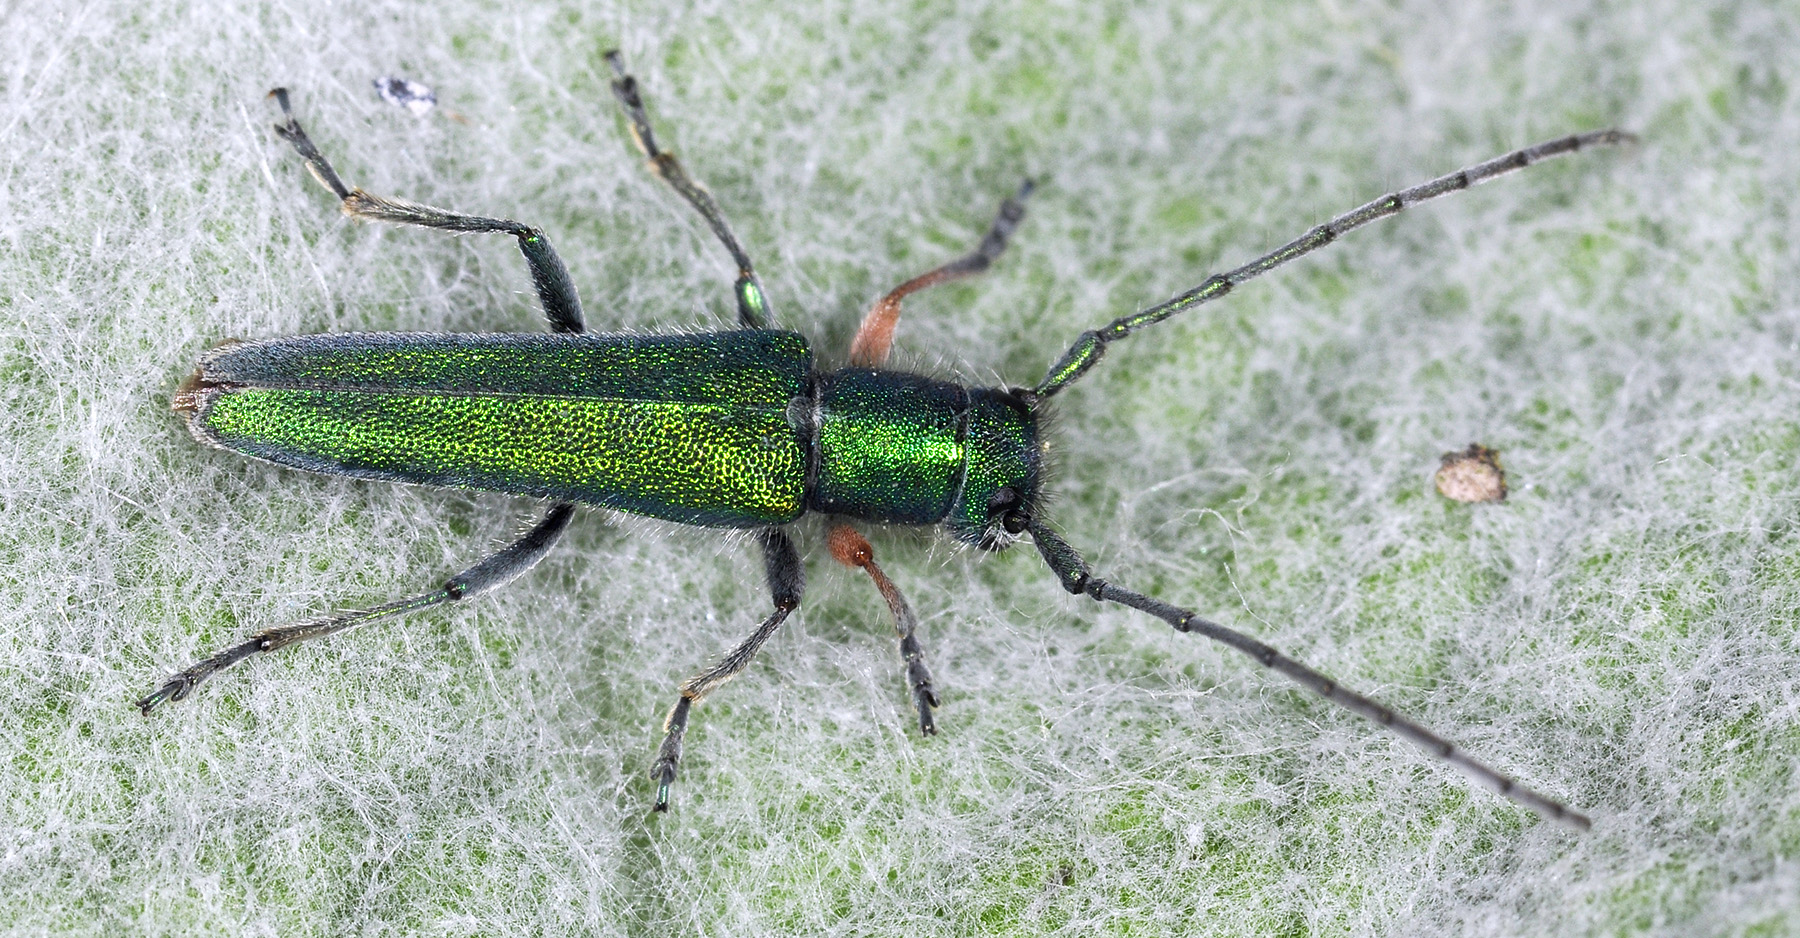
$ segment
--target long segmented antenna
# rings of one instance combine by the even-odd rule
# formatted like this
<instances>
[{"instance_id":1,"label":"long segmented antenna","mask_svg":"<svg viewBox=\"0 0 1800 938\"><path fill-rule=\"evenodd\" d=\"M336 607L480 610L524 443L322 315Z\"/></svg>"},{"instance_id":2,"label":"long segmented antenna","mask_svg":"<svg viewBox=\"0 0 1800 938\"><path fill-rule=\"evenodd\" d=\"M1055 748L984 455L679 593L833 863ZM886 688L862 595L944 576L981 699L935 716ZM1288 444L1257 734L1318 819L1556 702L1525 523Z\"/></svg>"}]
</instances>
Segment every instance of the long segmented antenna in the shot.
<instances>
[{"instance_id":1,"label":"long segmented antenna","mask_svg":"<svg viewBox=\"0 0 1800 938\"><path fill-rule=\"evenodd\" d=\"M1232 271L1213 275L1198 286L1156 307L1117 319L1101 329L1084 332L1047 373L1034 390L1037 399L1049 398L1078 379L1101 359L1108 344L1199 305L1226 295L1236 286L1327 245L1345 233L1376 220L1396 214L1411 205L1468 188L1543 160L1592 147L1637 143L1635 135L1614 128L1543 142L1445 175L1428 182L1381 197L1318 226L1298 238Z\"/></svg>"},{"instance_id":2,"label":"long segmented antenna","mask_svg":"<svg viewBox=\"0 0 1800 938\"><path fill-rule=\"evenodd\" d=\"M1235 649L1341 707L1373 720L1436 758L1455 767L1498 794L1547 818L1585 832L1592 827L1588 817L1467 755L1460 748L1384 704L1350 690L1317 671L1244 634L1200 617L1197 613L1115 585L1093 575L1080 554L1052 530L1033 517L1022 520L1046 563L1053 569L1068 592L1124 605L1159 618L1181 632L1195 633Z\"/></svg>"}]
</instances>

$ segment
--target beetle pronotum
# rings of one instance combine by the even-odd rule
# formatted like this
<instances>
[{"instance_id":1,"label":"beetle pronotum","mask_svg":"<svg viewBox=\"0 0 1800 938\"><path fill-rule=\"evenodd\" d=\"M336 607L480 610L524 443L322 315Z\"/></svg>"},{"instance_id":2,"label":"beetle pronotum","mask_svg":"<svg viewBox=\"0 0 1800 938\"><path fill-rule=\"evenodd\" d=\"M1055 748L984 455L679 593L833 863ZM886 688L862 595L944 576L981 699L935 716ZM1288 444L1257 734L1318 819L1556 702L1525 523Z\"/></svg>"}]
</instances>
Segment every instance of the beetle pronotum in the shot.
<instances>
[{"instance_id":1,"label":"beetle pronotum","mask_svg":"<svg viewBox=\"0 0 1800 938\"><path fill-rule=\"evenodd\" d=\"M1040 418L1050 400L1098 363L1110 343L1228 293L1244 282L1325 246L1351 229L1547 158L1634 139L1616 129L1543 142L1376 199L1159 305L1083 333L1033 388L975 388L884 368L905 295L984 270L1001 254L1022 216L1029 180L1004 204L976 250L894 288L870 308L850 347L848 368L819 372L805 337L771 328L770 307L750 260L712 198L655 139L635 82L611 52L615 94L649 166L702 216L735 262L739 330L705 335L598 335L586 332L578 292L543 232L519 222L465 215L371 194L346 185L294 118L285 88L272 91L287 120L275 128L352 217L453 231L506 233L517 239L550 327L550 334L333 334L225 344L207 353L173 398L198 440L286 466L356 477L487 490L549 499L552 505L526 534L426 593L301 624L268 629L180 673L137 703L146 716L242 658L398 614L479 595L522 575L554 546L581 502L693 525L748 529L761 546L774 609L743 642L681 686L651 773L658 783L655 811L667 810L692 705L742 670L800 602L804 584L800 556L783 527L811 510L831 517L827 542L836 561L866 571L891 611L921 732L934 734L938 702L911 609L852 522L944 526L957 541L995 551L1027 535L1067 592L1127 606L1236 649L1315 693L1378 723L1517 803L1555 821L1586 829L1588 818L1490 768L1416 722L1237 631L1097 576L1042 515Z\"/></svg>"}]
</instances>

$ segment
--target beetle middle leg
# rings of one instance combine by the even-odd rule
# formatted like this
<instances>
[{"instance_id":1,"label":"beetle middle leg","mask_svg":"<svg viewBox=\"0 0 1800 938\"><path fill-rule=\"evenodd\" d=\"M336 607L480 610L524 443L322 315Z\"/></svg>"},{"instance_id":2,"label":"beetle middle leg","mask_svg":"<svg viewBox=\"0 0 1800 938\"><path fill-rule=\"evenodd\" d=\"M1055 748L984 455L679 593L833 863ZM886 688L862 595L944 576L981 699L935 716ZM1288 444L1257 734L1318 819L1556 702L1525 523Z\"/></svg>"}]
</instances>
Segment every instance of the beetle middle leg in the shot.
<instances>
[{"instance_id":1,"label":"beetle middle leg","mask_svg":"<svg viewBox=\"0 0 1800 938\"><path fill-rule=\"evenodd\" d=\"M542 231L516 221L461 214L403 200L385 198L346 185L293 116L286 88L274 88L269 94L276 99L286 120L274 127L278 135L290 142L304 159L315 178L341 200L344 212L350 216L378 221L461 232L494 232L514 235L526 261L544 313L553 333L583 333L584 317L578 292L565 266Z\"/></svg>"},{"instance_id":2,"label":"beetle middle leg","mask_svg":"<svg viewBox=\"0 0 1800 938\"><path fill-rule=\"evenodd\" d=\"M559 502L547 510L543 518L517 540L445 581L440 588L420 595L304 623L264 630L246 641L194 665L169 679L160 689L135 703L146 717L161 705L185 698L199 683L253 654L273 651L306 640L321 638L363 624L449 602L467 599L498 588L522 575L542 559L558 541L574 514L574 505Z\"/></svg>"},{"instance_id":3,"label":"beetle middle leg","mask_svg":"<svg viewBox=\"0 0 1800 938\"><path fill-rule=\"evenodd\" d=\"M988 232L974 251L904 283L877 301L866 314L851 344L849 362L852 366L878 368L885 364L890 352L904 297L927 288L984 272L1004 250L1010 236L1024 217L1024 201L1034 189L1034 182L1026 178L1015 193L1003 201Z\"/></svg>"},{"instance_id":4,"label":"beetle middle leg","mask_svg":"<svg viewBox=\"0 0 1800 938\"><path fill-rule=\"evenodd\" d=\"M750 636L729 652L712 668L694 676L682 685L679 698L665 720L665 734L651 773L658 785L654 812L667 812L670 792L682 753L682 744L692 705L745 669L759 650L798 605L804 590L804 569L793 543L782 529L773 527L759 531L758 538L764 554L766 574L775 609Z\"/></svg>"},{"instance_id":5,"label":"beetle middle leg","mask_svg":"<svg viewBox=\"0 0 1800 938\"><path fill-rule=\"evenodd\" d=\"M708 226L730 254L740 271L734 286L740 324L747 329L766 329L771 325L771 313L768 301L748 255L729 226L721 210L707 189L688 175L675 155L659 148L635 78L626 72L619 50L609 50L604 56L615 76L611 84L613 92L627 116L635 143L649 161L652 170L701 214Z\"/></svg>"},{"instance_id":6,"label":"beetle middle leg","mask_svg":"<svg viewBox=\"0 0 1800 938\"><path fill-rule=\"evenodd\" d=\"M844 566L863 569L870 577L888 605L900 642L900 653L906 666L908 683L918 715L921 732L926 735L935 735L936 731L932 710L940 705L925 661L923 648L916 635L917 623L916 617L901 593L875 562L872 547L863 536L848 524L835 522L828 533L830 551L835 559Z\"/></svg>"}]
</instances>

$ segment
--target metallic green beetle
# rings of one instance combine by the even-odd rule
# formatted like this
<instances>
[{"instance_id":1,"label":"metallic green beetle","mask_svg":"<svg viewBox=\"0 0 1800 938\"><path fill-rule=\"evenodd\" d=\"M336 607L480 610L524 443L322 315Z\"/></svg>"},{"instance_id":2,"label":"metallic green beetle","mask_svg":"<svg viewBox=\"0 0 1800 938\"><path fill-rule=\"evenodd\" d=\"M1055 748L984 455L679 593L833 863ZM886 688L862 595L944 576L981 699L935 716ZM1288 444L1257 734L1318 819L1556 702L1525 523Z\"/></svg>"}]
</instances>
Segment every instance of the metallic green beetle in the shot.
<instances>
[{"instance_id":1,"label":"metallic green beetle","mask_svg":"<svg viewBox=\"0 0 1800 938\"><path fill-rule=\"evenodd\" d=\"M1375 200L1161 305L1082 334L1034 389L975 388L883 368L905 295L988 268L1022 218L1030 181L1006 202L977 250L894 289L872 307L853 342L847 368L819 372L805 337L769 328L769 305L752 266L711 196L657 145L635 82L610 52L616 96L651 167L703 216L736 263L740 330L702 335L588 335L576 289L543 232L515 221L460 215L347 187L293 117L285 89L272 91L287 119L275 128L354 217L456 231L500 232L518 238L552 334L335 334L226 344L206 354L173 399L199 441L283 465L354 477L511 493L552 501L542 520L518 540L424 594L299 625L269 629L176 675L137 704L146 715L245 657L401 613L477 595L517 578L549 552L581 502L685 524L752 530L763 550L774 610L746 640L682 686L651 774L659 785L654 810L666 811L692 704L742 670L801 600L802 561L782 527L810 511L831 516L830 551L839 562L868 572L891 609L922 733L934 733L938 701L908 605L850 522L944 526L961 542L996 551L1027 534L1067 591L1126 605L1235 648L1335 703L1374 720L1513 800L1551 819L1586 829L1588 818L1482 764L1422 726L1236 631L1098 577L1042 517L1040 418L1047 401L1098 362L1110 342L1215 298L1368 222L1553 156L1634 139L1614 129L1541 143Z\"/></svg>"}]
</instances>

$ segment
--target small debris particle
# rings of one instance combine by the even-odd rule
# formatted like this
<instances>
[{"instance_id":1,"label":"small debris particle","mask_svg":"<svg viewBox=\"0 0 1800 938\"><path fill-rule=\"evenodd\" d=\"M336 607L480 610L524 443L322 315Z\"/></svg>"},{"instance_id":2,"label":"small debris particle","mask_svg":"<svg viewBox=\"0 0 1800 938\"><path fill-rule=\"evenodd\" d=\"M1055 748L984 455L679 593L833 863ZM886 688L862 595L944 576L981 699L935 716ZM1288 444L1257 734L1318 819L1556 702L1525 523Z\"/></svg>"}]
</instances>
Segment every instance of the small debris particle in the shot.
<instances>
[{"instance_id":1,"label":"small debris particle","mask_svg":"<svg viewBox=\"0 0 1800 938\"><path fill-rule=\"evenodd\" d=\"M1507 493L1505 474L1499 460L1498 452L1476 443L1471 443L1465 451L1445 453L1441 457L1441 465L1434 478L1438 491L1447 498L1466 503L1503 501Z\"/></svg>"},{"instance_id":2,"label":"small debris particle","mask_svg":"<svg viewBox=\"0 0 1800 938\"><path fill-rule=\"evenodd\" d=\"M396 76L384 76L373 81L373 85L383 99L391 104L405 108L418 117L424 117L436 106L437 100L434 91L426 85Z\"/></svg>"}]
</instances>

